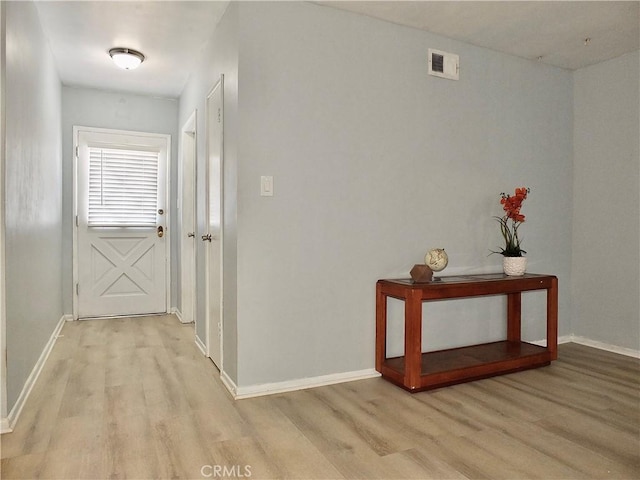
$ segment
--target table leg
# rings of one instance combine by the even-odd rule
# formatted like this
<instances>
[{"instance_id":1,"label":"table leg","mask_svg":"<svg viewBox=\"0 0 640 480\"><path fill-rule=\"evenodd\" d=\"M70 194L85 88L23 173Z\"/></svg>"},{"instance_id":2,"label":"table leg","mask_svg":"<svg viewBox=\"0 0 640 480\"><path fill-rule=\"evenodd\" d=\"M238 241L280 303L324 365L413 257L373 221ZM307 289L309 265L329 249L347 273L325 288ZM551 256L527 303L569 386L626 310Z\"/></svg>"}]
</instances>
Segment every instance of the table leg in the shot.
<instances>
[{"instance_id":1,"label":"table leg","mask_svg":"<svg viewBox=\"0 0 640 480\"><path fill-rule=\"evenodd\" d=\"M387 296L382 293L382 287L379 283L376 288L376 357L375 362L377 371L382 373L382 367L386 359L386 342L387 320Z\"/></svg>"},{"instance_id":2,"label":"table leg","mask_svg":"<svg viewBox=\"0 0 640 480\"><path fill-rule=\"evenodd\" d=\"M405 299L405 372L404 383L407 388L412 389L420 388L422 355L422 307L421 292L418 290L411 290Z\"/></svg>"},{"instance_id":3,"label":"table leg","mask_svg":"<svg viewBox=\"0 0 640 480\"><path fill-rule=\"evenodd\" d=\"M551 360L557 360L557 352L558 326L558 281L556 276L551 279L551 287L547 291L547 348L551 355Z\"/></svg>"},{"instance_id":4,"label":"table leg","mask_svg":"<svg viewBox=\"0 0 640 480\"><path fill-rule=\"evenodd\" d=\"M521 342L521 292L516 292L514 293L507 294L508 299L507 312L507 340L510 342Z\"/></svg>"}]
</instances>

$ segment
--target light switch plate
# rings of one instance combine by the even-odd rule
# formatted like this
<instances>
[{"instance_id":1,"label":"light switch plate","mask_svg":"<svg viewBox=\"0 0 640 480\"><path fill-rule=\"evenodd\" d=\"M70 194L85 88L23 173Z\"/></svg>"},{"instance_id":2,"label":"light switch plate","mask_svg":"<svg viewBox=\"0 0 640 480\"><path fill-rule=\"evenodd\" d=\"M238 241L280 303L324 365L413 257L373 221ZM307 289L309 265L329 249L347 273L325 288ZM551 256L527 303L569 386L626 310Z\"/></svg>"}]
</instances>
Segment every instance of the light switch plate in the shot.
<instances>
[{"instance_id":1,"label":"light switch plate","mask_svg":"<svg viewBox=\"0 0 640 480\"><path fill-rule=\"evenodd\" d=\"M260 193L261 196L273 196L273 177L271 176L261 176L261 180Z\"/></svg>"}]
</instances>

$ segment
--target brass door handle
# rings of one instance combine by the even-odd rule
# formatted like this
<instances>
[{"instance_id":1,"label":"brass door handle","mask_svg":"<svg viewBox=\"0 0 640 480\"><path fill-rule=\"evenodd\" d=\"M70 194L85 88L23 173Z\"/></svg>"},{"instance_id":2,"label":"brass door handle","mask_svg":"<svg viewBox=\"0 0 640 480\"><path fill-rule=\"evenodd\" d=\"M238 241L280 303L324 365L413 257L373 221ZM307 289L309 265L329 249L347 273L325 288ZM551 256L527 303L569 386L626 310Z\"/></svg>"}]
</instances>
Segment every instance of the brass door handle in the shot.
<instances>
[{"instance_id":1,"label":"brass door handle","mask_svg":"<svg viewBox=\"0 0 640 480\"><path fill-rule=\"evenodd\" d=\"M164 234L164 230L162 226L158 226L157 229L157 233L158 237L162 238Z\"/></svg>"}]
</instances>

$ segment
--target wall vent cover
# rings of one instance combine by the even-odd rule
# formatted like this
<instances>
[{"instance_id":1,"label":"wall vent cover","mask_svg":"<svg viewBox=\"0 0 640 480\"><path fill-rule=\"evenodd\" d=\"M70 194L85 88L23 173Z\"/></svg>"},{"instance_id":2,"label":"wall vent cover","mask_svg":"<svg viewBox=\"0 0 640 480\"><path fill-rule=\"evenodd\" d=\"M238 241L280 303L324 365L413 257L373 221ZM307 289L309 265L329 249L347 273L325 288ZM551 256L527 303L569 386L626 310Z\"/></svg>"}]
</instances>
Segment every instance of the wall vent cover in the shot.
<instances>
[{"instance_id":1,"label":"wall vent cover","mask_svg":"<svg viewBox=\"0 0 640 480\"><path fill-rule=\"evenodd\" d=\"M455 80L459 80L459 56L454 54L449 53L433 49L428 49L428 73L431 75L443 78Z\"/></svg>"}]
</instances>

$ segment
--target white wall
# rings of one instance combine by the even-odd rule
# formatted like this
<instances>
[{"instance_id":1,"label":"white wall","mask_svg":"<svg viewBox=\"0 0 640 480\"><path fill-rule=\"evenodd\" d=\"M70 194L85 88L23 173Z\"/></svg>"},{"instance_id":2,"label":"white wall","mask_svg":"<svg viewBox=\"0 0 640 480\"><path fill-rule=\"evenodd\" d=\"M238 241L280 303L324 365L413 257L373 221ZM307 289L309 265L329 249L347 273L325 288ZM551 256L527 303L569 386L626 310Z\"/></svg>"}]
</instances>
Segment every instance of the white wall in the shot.
<instances>
[{"instance_id":1,"label":"white wall","mask_svg":"<svg viewBox=\"0 0 640 480\"><path fill-rule=\"evenodd\" d=\"M198 282L196 317L196 334L202 342L206 343L205 306L205 287L204 242L200 241L200 236L206 231L205 218L206 127L205 113L206 97L224 73L224 187L223 242L224 254L223 277L224 301L224 331L223 362L225 373L235 382L237 377L236 299L236 242L237 218L236 205L237 166L238 54L237 36L238 24L238 5L232 2L212 34L212 37L199 54L198 69L192 73L180 98L179 125L183 126L193 112L197 109L197 216L198 222L196 236L197 276Z\"/></svg>"},{"instance_id":2,"label":"white wall","mask_svg":"<svg viewBox=\"0 0 640 480\"><path fill-rule=\"evenodd\" d=\"M63 314L61 280L62 272L62 194L60 121L61 103L60 83L47 42L43 35L35 6L30 2L6 2L6 83L5 87L6 127L5 161L6 177L4 204L5 211L6 295L7 393L9 411L14 404L35 364Z\"/></svg>"},{"instance_id":3,"label":"white wall","mask_svg":"<svg viewBox=\"0 0 640 480\"><path fill-rule=\"evenodd\" d=\"M170 196L171 280L171 306L176 307L179 296L179 265L176 206L177 191L178 111L178 99L151 97L139 95L64 86L62 90L62 107L63 187L64 191L63 206L63 263L64 267L62 279L65 313L71 314L73 309L73 272L72 268L73 216L72 194L73 190L73 126L96 127L164 134L170 134L172 139L170 173L171 178Z\"/></svg>"},{"instance_id":4,"label":"white wall","mask_svg":"<svg viewBox=\"0 0 640 480\"><path fill-rule=\"evenodd\" d=\"M500 244L499 228L492 216L500 214L499 193L525 184L533 190L524 208L528 222L520 228L529 259L529 271L558 275L560 284L559 334L570 334L572 154L572 77L570 72L472 46L423 32L312 4L295 2L239 3L238 263L237 268L238 386L244 386L374 368L375 281L380 278L405 276L430 247L445 247L451 262L444 274L499 271L501 257L487 255ZM504 300L500 297L425 305L425 349L432 349L504 337ZM458 82L427 76L427 47L460 54L461 76ZM525 297L523 336L529 340L544 339L545 302L543 293ZM260 175L274 175L274 197L259 196ZM399 333L390 348L399 349Z\"/></svg>"},{"instance_id":5,"label":"white wall","mask_svg":"<svg viewBox=\"0 0 640 480\"><path fill-rule=\"evenodd\" d=\"M640 349L640 201L639 194L640 164L639 141L640 132L639 107L640 73L639 51L574 72L574 145L573 287L574 333L589 339L635 350Z\"/></svg>"}]
</instances>

